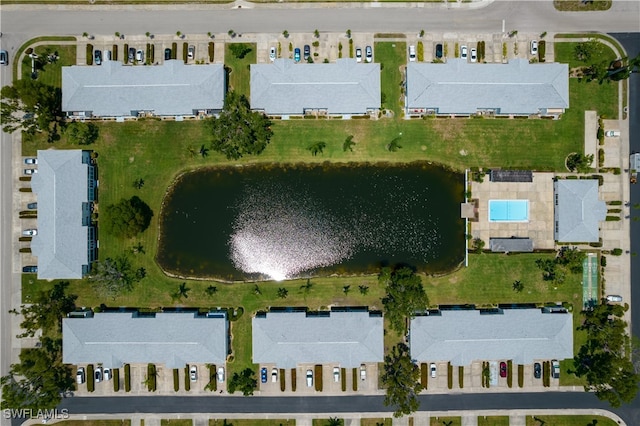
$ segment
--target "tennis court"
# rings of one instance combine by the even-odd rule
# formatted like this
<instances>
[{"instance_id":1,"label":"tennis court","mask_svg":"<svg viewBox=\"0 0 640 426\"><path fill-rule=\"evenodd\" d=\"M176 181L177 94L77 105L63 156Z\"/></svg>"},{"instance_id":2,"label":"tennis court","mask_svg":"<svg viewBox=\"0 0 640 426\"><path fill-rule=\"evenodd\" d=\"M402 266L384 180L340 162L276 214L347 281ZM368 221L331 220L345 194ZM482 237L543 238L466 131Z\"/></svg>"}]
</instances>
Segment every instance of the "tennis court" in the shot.
<instances>
[{"instance_id":1,"label":"tennis court","mask_svg":"<svg viewBox=\"0 0 640 426\"><path fill-rule=\"evenodd\" d=\"M598 288L598 257L593 253L589 253L583 262L583 305L584 309L595 306L598 302L599 297Z\"/></svg>"}]
</instances>

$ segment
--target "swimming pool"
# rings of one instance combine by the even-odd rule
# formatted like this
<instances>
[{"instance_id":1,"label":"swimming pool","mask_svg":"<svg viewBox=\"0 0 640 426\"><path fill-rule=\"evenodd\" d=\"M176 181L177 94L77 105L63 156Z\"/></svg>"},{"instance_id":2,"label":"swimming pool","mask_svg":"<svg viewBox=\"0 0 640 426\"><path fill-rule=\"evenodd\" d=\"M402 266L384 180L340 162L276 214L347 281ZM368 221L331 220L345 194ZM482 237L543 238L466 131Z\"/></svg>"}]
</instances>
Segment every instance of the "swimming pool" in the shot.
<instances>
[{"instance_id":1,"label":"swimming pool","mask_svg":"<svg viewBox=\"0 0 640 426\"><path fill-rule=\"evenodd\" d=\"M529 200L489 200L489 222L529 222Z\"/></svg>"}]
</instances>

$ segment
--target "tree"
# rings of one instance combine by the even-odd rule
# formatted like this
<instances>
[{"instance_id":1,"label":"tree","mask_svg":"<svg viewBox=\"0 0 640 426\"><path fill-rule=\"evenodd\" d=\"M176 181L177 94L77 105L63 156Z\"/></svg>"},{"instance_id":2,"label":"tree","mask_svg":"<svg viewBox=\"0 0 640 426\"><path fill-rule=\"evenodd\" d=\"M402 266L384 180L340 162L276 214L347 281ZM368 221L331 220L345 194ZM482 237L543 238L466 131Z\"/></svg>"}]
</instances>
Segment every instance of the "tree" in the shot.
<instances>
[{"instance_id":1,"label":"tree","mask_svg":"<svg viewBox=\"0 0 640 426\"><path fill-rule=\"evenodd\" d=\"M574 56L578 61L587 62L598 60L603 57L605 52L604 45L595 39L592 39L586 42L577 43L574 48Z\"/></svg>"},{"instance_id":2,"label":"tree","mask_svg":"<svg viewBox=\"0 0 640 426\"><path fill-rule=\"evenodd\" d=\"M12 364L9 373L0 379L0 384L2 388L2 401L0 405L0 409L29 409L36 410L53 409L60 403L62 394L74 389L74 381L70 368L62 363L62 339L54 339L47 337L40 337L41 348L25 349L19 353L20 364Z\"/></svg>"},{"instance_id":3,"label":"tree","mask_svg":"<svg viewBox=\"0 0 640 426\"><path fill-rule=\"evenodd\" d=\"M288 38L289 36L289 32L286 30L284 30L282 34L283 34L283 37Z\"/></svg>"},{"instance_id":4,"label":"tree","mask_svg":"<svg viewBox=\"0 0 640 426\"><path fill-rule=\"evenodd\" d=\"M264 151L269 143L273 133L271 129L271 122L266 115L251 111L249 103L244 95L239 95L232 91L226 96L223 110L218 118L211 118L213 141L210 148L225 155L227 159L239 160L244 154L257 155Z\"/></svg>"},{"instance_id":5,"label":"tree","mask_svg":"<svg viewBox=\"0 0 640 426\"><path fill-rule=\"evenodd\" d=\"M145 182L144 179L140 178L139 178L135 180L133 184L134 188L139 189L140 189L144 186Z\"/></svg>"},{"instance_id":6,"label":"tree","mask_svg":"<svg viewBox=\"0 0 640 426\"><path fill-rule=\"evenodd\" d=\"M237 390L240 390L244 396L248 396L253 395L254 390L257 388L257 382L254 371L250 368L247 368L240 373L234 373L228 383L228 392L232 394Z\"/></svg>"},{"instance_id":7,"label":"tree","mask_svg":"<svg viewBox=\"0 0 640 426\"><path fill-rule=\"evenodd\" d=\"M556 263L560 265L565 266L571 273L578 274L583 272L583 262L586 257L586 253L581 251L576 247L571 248L564 246L560 250L558 255L556 259Z\"/></svg>"},{"instance_id":8,"label":"tree","mask_svg":"<svg viewBox=\"0 0 640 426\"><path fill-rule=\"evenodd\" d=\"M352 135L348 135L343 144L343 152L345 152L348 150L351 152L353 152L353 147L354 147L356 143L353 140L354 136Z\"/></svg>"},{"instance_id":9,"label":"tree","mask_svg":"<svg viewBox=\"0 0 640 426\"><path fill-rule=\"evenodd\" d=\"M241 43L230 43L229 48L232 53L237 59L241 59L245 58L246 55L252 51L252 49L249 44Z\"/></svg>"},{"instance_id":10,"label":"tree","mask_svg":"<svg viewBox=\"0 0 640 426\"><path fill-rule=\"evenodd\" d=\"M305 295L309 293L313 286L313 283L309 280L311 279L307 279L306 284L305 284L299 287L304 293Z\"/></svg>"},{"instance_id":11,"label":"tree","mask_svg":"<svg viewBox=\"0 0 640 426\"><path fill-rule=\"evenodd\" d=\"M342 419L340 419L336 417L330 417L327 421L326 426L343 426L344 423L343 423Z\"/></svg>"},{"instance_id":12,"label":"tree","mask_svg":"<svg viewBox=\"0 0 640 426\"><path fill-rule=\"evenodd\" d=\"M311 152L312 156L316 156L318 153L322 154L325 147L326 147L326 143L319 141L321 142L316 142L308 146L307 149Z\"/></svg>"},{"instance_id":13,"label":"tree","mask_svg":"<svg viewBox=\"0 0 640 426\"><path fill-rule=\"evenodd\" d=\"M480 254L482 253L485 245L485 243L482 239L478 238L475 238L472 243L472 248L475 253Z\"/></svg>"},{"instance_id":14,"label":"tree","mask_svg":"<svg viewBox=\"0 0 640 426\"><path fill-rule=\"evenodd\" d=\"M206 290L206 292L208 296L212 296L217 293L217 287L212 285L209 285Z\"/></svg>"},{"instance_id":15,"label":"tree","mask_svg":"<svg viewBox=\"0 0 640 426\"><path fill-rule=\"evenodd\" d=\"M75 305L76 295L71 295L66 293L69 283L65 281L59 281L54 283L53 287L49 290L40 292L32 299L31 304L25 305L21 305L19 312L15 309L10 312L23 317L21 326L25 331L21 334L17 336L18 338L33 337L37 330L41 330L46 335L50 333L56 334L61 331L62 323L62 318L75 309Z\"/></svg>"},{"instance_id":16,"label":"tree","mask_svg":"<svg viewBox=\"0 0 640 426\"><path fill-rule=\"evenodd\" d=\"M567 157L566 164L567 168L572 172L576 171L580 173L589 173L591 170L591 165L593 161L594 155L585 155L581 153L572 153Z\"/></svg>"},{"instance_id":17,"label":"tree","mask_svg":"<svg viewBox=\"0 0 640 426\"><path fill-rule=\"evenodd\" d=\"M314 36L315 38L319 38L320 36L319 30L317 29L315 29L314 32Z\"/></svg>"},{"instance_id":18,"label":"tree","mask_svg":"<svg viewBox=\"0 0 640 426\"><path fill-rule=\"evenodd\" d=\"M586 378L585 391L594 391L599 399L607 401L614 407L620 406L622 402L630 402L635 398L640 380L640 376L636 373L631 358L631 342L626 329L626 323L623 318L626 309L619 305L608 305L604 299L601 304L597 305L592 309L584 312L584 322L578 329L587 331L587 340L574 358L575 375Z\"/></svg>"},{"instance_id":19,"label":"tree","mask_svg":"<svg viewBox=\"0 0 640 426\"><path fill-rule=\"evenodd\" d=\"M131 291L136 283L142 279L137 271L134 271L128 257L124 255L113 258L108 258L103 261L94 262L91 275L89 276L89 280L93 285L97 293L104 297L109 297L115 299L115 297L122 293Z\"/></svg>"},{"instance_id":20,"label":"tree","mask_svg":"<svg viewBox=\"0 0 640 426\"><path fill-rule=\"evenodd\" d=\"M117 237L124 238L129 238L133 237L147 229L153 216L153 212L149 206L137 196L134 196L129 199L122 199L119 203L106 206L104 213L104 219L100 223L107 232Z\"/></svg>"},{"instance_id":21,"label":"tree","mask_svg":"<svg viewBox=\"0 0 640 426\"><path fill-rule=\"evenodd\" d=\"M512 285L513 290L519 293L524 289L524 284L519 280L515 280Z\"/></svg>"},{"instance_id":22,"label":"tree","mask_svg":"<svg viewBox=\"0 0 640 426\"><path fill-rule=\"evenodd\" d=\"M419 408L419 403L417 396L423 388L420 382L420 369L411 359L408 346L403 343L400 343L393 347L390 354L385 356L383 372L381 379L383 384L386 388L386 393L384 401L385 405L390 405L395 406L394 417L399 417L410 414Z\"/></svg>"},{"instance_id":23,"label":"tree","mask_svg":"<svg viewBox=\"0 0 640 426\"><path fill-rule=\"evenodd\" d=\"M277 296L282 299L284 299L288 297L288 290L285 288L278 288L277 292Z\"/></svg>"},{"instance_id":24,"label":"tree","mask_svg":"<svg viewBox=\"0 0 640 426\"><path fill-rule=\"evenodd\" d=\"M346 285L344 286L343 287L343 292L346 296L349 293L350 289L350 285Z\"/></svg>"},{"instance_id":25,"label":"tree","mask_svg":"<svg viewBox=\"0 0 640 426\"><path fill-rule=\"evenodd\" d=\"M369 287L364 285L359 285L359 290L362 295L367 295L369 290Z\"/></svg>"},{"instance_id":26,"label":"tree","mask_svg":"<svg viewBox=\"0 0 640 426\"><path fill-rule=\"evenodd\" d=\"M176 292L172 294L172 299L175 300L184 298L188 298L188 294L191 289L186 286L186 282L184 282L179 285L179 287Z\"/></svg>"},{"instance_id":27,"label":"tree","mask_svg":"<svg viewBox=\"0 0 640 426\"><path fill-rule=\"evenodd\" d=\"M199 152L202 157L204 158L208 156L209 154L209 149L205 147L204 143L203 145L201 145Z\"/></svg>"},{"instance_id":28,"label":"tree","mask_svg":"<svg viewBox=\"0 0 640 426\"><path fill-rule=\"evenodd\" d=\"M69 137L69 140L73 143L81 145L89 145L95 142L99 135L99 127L92 123L80 122L73 122L68 125L66 130Z\"/></svg>"},{"instance_id":29,"label":"tree","mask_svg":"<svg viewBox=\"0 0 640 426\"><path fill-rule=\"evenodd\" d=\"M61 90L32 79L21 79L14 82L12 86L4 86L0 91L1 100L0 105L0 120L4 132L12 133L20 128L30 134L42 132L56 133L58 123L64 121L61 109L62 95Z\"/></svg>"},{"instance_id":30,"label":"tree","mask_svg":"<svg viewBox=\"0 0 640 426\"><path fill-rule=\"evenodd\" d=\"M257 285L259 284L255 284L254 287L254 294L257 295L262 295L262 292L259 286Z\"/></svg>"},{"instance_id":31,"label":"tree","mask_svg":"<svg viewBox=\"0 0 640 426\"><path fill-rule=\"evenodd\" d=\"M403 335L407 333L407 318L413 316L416 311L426 310L428 303L428 299L423 287L421 279L413 270L408 267L403 267L393 270L387 267L382 269L378 279L379 283L386 287L386 294L382 301L384 307L385 315L388 319L392 329Z\"/></svg>"},{"instance_id":32,"label":"tree","mask_svg":"<svg viewBox=\"0 0 640 426\"><path fill-rule=\"evenodd\" d=\"M401 138L400 137L396 137L386 146L387 150L391 152L396 152L397 150L402 148L402 147L399 143L399 142Z\"/></svg>"}]
</instances>

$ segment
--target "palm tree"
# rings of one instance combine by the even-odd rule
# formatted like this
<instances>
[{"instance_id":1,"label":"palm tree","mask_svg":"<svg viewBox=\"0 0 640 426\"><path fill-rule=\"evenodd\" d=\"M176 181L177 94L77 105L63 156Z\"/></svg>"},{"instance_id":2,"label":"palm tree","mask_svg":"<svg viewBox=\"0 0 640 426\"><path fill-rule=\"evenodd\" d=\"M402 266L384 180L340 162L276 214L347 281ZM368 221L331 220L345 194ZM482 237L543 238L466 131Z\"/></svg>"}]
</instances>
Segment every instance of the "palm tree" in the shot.
<instances>
[{"instance_id":1,"label":"palm tree","mask_svg":"<svg viewBox=\"0 0 640 426\"><path fill-rule=\"evenodd\" d=\"M300 289L306 294L308 294L313 286L313 284L310 280L308 278L306 284L301 286Z\"/></svg>"},{"instance_id":2,"label":"palm tree","mask_svg":"<svg viewBox=\"0 0 640 426\"><path fill-rule=\"evenodd\" d=\"M254 294L256 295L260 295L262 294L261 290L257 284L254 287Z\"/></svg>"},{"instance_id":3,"label":"palm tree","mask_svg":"<svg viewBox=\"0 0 640 426\"><path fill-rule=\"evenodd\" d=\"M323 149L327 146L325 142L317 142L307 147L307 149L311 152L313 156L315 156L319 153L321 154L323 153Z\"/></svg>"},{"instance_id":4,"label":"palm tree","mask_svg":"<svg viewBox=\"0 0 640 426\"><path fill-rule=\"evenodd\" d=\"M141 242L137 242L137 244L133 246L131 250L133 254L137 253L140 253L145 254L145 252L144 247Z\"/></svg>"},{"instance_id":5,"label":"palm tree","mask_svg":"<svg viewBox=\"0 0 640 426\"><path fill-rule=\"evenodd\" d=\"M350 285L345 285L347 286L343 286L343 292L345 295L349 293L350 289Z\"/></svg>"},{"instance_id":6,"label":"palm tree","mask_svg":"<svg viewBox=\"0 0 640 426\"><path fill-rule=\"evenodd\" d=\"M402 147L399 143L400 137L396 137L398 138L393 139L387 146L388 151L393 152L395 152Z\"/></svg>"},{"instance_id":7,"label":"palm tree","mask_svg":"<svg viewBox=\"0 0 640 426\"><path fill-rule=\"evenodd\" d=\"M327 426L342 426L343 424L342 419L332 417L330 418L329 418L327 422Z\"/></svg>"},{"instance_id":8,"label":"palm tree","mask_svg":"<svg viewBox=\"0 0 640 426\"><path fill-rule=\"evenodd\" d=\"M512 286L513 290L517 292L521 292L522 291L524 287L523 282L522 284L520 280L515 280Z\"/></svg>"},{"instance_id":9,"label":"palm tree","mask_svg":"<svg viewBox=\"0 0 640 426\"><path fill-rule=\"evenodd\" d=\"M278 288L277 292L277 296L280 298L284 299L287 298L288 294L288 290L285 288Z\"/></svg>"},{"instance_id":10,"label":"palm tree","mask_svg":"<svg viewBox=\"0 0 640 426\"><path fill-rule=\"evenodd\" d=\"M140 178L134 181L134 186L136 189L140 189L144 186L145 182L144 179Z\"/></svg>"},{"instance_id":11,"label":"palm tree","mask_svg":"<svg viewBox=\"0 0 640 426\"><path fill-rule=\"evenodd\" d=\"M181 283L177 291L172 296L173 300L174 299L188 298L188 293L191 289L186 286L186 282L182 282L184 283Z\"/></svg>"},{"instance_id":12,"label":"palm tree","mask_svg":"<svg viewBox=\"0 0 640 426\"><path fill-rule=\"evenodd\" d=\"M354 135L349 135L345 140L343 144L343 152L345 152L348 150L352 152L353 152L353 145L354 147L356 143L353 140Z\"/></svg>"},{"instance_id":13,"label":"palm tree","mask_svg":"<svg viewBox=\"0 0 640 426\"><path fill-rule=\"evenodd\" d=\"M207 287L206 292L208 296L212 296L213 295L217 292L217 287L212 285L211 285Z\"/></svg>"},{"instance_id":14,"label":"palm tree","mask_svg":"<svg viewBox=\"0 0 640 426\"><path fill-rule=\"evenodd\" d=\"M206 148L204 144L202 145L201 146L199 152L202 157L204 158L208 156L209 152L209 148Z\"/></svg>"},{"instance_id":15,"label":"palm tree","mask_svg":"<svg viewBox=\"0 0 640 426\"><path fill-rule=\"evenodd\" d=\"M362 295L364 295L368 294L369 288L368 286L363 285L359 285L359 290Z\"/></svg>"}]
</instances>

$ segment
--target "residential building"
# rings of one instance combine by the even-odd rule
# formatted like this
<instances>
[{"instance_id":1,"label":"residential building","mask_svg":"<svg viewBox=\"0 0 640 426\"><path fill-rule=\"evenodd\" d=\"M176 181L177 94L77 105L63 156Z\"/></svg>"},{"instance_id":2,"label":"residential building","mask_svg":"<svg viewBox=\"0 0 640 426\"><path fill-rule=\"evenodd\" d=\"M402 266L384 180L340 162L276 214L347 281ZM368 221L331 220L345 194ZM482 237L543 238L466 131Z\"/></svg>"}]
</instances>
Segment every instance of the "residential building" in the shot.
<instances>
[{"instance_id":1,"label":"residential building","mask_svg":"<svg viewBox=\"0 0 640 426\"><path fill-rule=\"evenodd\" d=\"M347 310L343 311L307 312L275 311L256 315L252 320L253 362L260 364L274 364L280 368L294 368L300 364L311 363L316 364L333 363L345 368L355 368L364 363L377 363L383 361L383 319L381 313L375 313L362 310Z\"/></svg>"},{"instance_id":2,"label":"residential building","mask_svg":"<svg viewBox=\"0 0 640 426\"><path fill-rule=\"evenodd\" d=\"M450 362L454 366L466 366L475 361L513 360L515 364L530 364L535 360L564 359L573 357L573 317L565 309L499 309L487 311L477 310L442 310L425 315L412 318L410 322L410 345L411 357L418 362Z\"/></svg>"},{"instance_id":3,"label":"residential building","mask_svg":"<svg viewBox=\"0 0 640 426\"><path fill-rule=\"evenodd\" d=\"M344 119L354 115L365 115L379 110L381 105L380 72L380 63L356 63L355 59L342 58L333 63L321 63L315 64L297 63L289 59L277 59L271 64L251 64L251 109L262 111L271 116L283 116L311 114L326 115L341 115Z\"/></svg>"},{"instance_id":4,"label":"residential building","mask_svg":"<svg viewBox=\"0 0 640 426\"><path fill-rule=\"evenodd\" d=\"M127 363L134 364L144 364L151 363L163 365L167 368L180 368L192 363L225 364L229 348L229 336L226 312L218 311L203 315L196 312L183 312L146 314L131 312L116 312L96 313L92 316L64 318L62 326L63 340L63 363L70 364L94 363L109 368L118 368Z\"/></svg>"},{"instance_id":5,"label":"residential building","mask_svg":"<svg viewBox=\"0 0 640 426\"><path fill-rule=\"evenodd\" d=\"M425 63L409 62L406 71L406 113L410 116L433 115L456 116L486 115L507 116L560 116L569 105L569 84L568 65L557 63L530 63L524 59L511 60L507 64L495 63L482 64L470 63L465 59L448 59L446 63Z\"/></svg>"},{"instance_id":6,"label":"residential building","mask_svg":"<svg viewBox=\"0 0 640 426\"><path fill-rule=\"evenodd\" d=\"M167 60L162 65L146 66L127 66L119 62L105 60L101 66L71 66L62 68L62 109L69 117L82 118L116 118L137 117L146 115L175 117L179 119L186 116L208 115L218 112L223 108L226 85L226 75L222 64L186 65L180 60Z\"/></svg>"},{"instance_id":7,"label":"residential building","mask_svg":"<svg viewBox=\"0 0 640 426\"><path fill-rule=\"evenodd\" d=\"M38 164L38 172L32 175L31 186L37 198L38 212L37 222L38 232L31 241L32 254L37 257L38 279L80 279L90 271L91 263L96 259L97 236L91 218L98 182L90 151L76 150L39 150L37 154Z\"/></svg>"},{"instance_id":8,"label":"residential building","mask_svg":"<svg viewBox=\"0 0 640 426\"><path fill-rule=\"evenodd\" d=\"M606 203L598 198L599 181L595 179L557 179L554 183L554 230L555 240L559 242L587 243L592 242L599 242L599 222L605 220L607 211Z\"/></svg>"}]
</instances>

